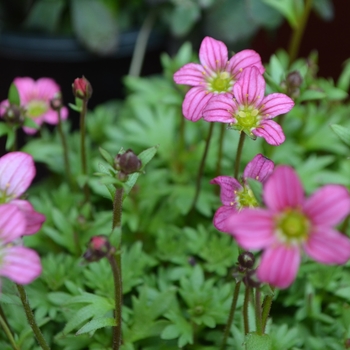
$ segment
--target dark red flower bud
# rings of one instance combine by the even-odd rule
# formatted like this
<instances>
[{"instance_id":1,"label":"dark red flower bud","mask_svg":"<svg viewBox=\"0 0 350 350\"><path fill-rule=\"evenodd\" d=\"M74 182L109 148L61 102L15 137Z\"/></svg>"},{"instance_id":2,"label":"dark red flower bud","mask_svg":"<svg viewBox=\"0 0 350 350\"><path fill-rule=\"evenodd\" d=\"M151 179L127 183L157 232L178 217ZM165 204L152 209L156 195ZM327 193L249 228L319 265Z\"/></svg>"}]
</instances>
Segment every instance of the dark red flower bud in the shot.
<instances>
[{"instance_id":1,"label":"dark red flower bud","mask_svg":"<svg viewBox=\"0 0 350 350\"><path fill-rule=\"evenodd\" d=\"M137 172L141 169L142 165L142 164L141 160L137 157L131 149L129 149L124 153L122 154L118 154L115 158L115 169L120 171L123 175L128 175Z\"/></svg>"},{"instance_id":2,"label":"dark red flower bud","mask_svg":"<svg viewBox=\"0 0 350 350\"><path fill-rule=\"evenodd\" d=\"M251 252L245 251L238 256L238 259L239 267L245 268L249 269L252 268L255 262L255 258L253 254Z\"/></svg>"},{"instance_id":3,"label":"dark red flower bud","mask_svg":"<svg viewBox=\"0 0 350 350\"><path fill-rule=\"evenodd\" d=\"M58 93L54 95L54 96L50 101L50 105L53 110L58 111L63 107L62 97L60 93Z\"/></svg>"},{"instance_id":4,"label":"dark red flower bud","mask_svg":"<svg viewBox=\"0 0 350 350\"><path fill-rule=\"evenodd\" d=\"M83 256L87 261L92 262L97 261L105 257L108 257L115 253L115 249L109 242L106 236L102 235L98 235L91 238L86 251Z\"/></svg>"},{"instance_id":5,"label":"dark red flower bud","mask_svg":"<svg viewBox=\"0 0 350 350\"><path fill-rule=\"evenodd\" d=\"M10 104L10 105L6 107L4 112L2 115L3 119L10 124L23 125L25 117L25 111L22 107L12 104Z\"/></svg>"},{"instance_id":6,"label":"dark red flower bud","mask_svg":"<svg viewBox=\"0 0 350 350\"><path fill-rule=\"evenodd\" d=\"M88 100L91 98L93 91L92 87L89 81L83 76L81 77L83 78L76 78L73 83L72 86L73 94L74 96L83 100Z\"/></svg>"},{"instance_id":7,"label":"dark red flower bud","mask_svg":"<svg viewBox=\"0 0 350 350\"><path fill-rule=\"evenodd\" d=\"M297 71L293 71L289 73L286 80L287 84L288 87L292 88L296 88L300 87L303 81L303 80L299 72Z\"/></svg>"}]
</instances>

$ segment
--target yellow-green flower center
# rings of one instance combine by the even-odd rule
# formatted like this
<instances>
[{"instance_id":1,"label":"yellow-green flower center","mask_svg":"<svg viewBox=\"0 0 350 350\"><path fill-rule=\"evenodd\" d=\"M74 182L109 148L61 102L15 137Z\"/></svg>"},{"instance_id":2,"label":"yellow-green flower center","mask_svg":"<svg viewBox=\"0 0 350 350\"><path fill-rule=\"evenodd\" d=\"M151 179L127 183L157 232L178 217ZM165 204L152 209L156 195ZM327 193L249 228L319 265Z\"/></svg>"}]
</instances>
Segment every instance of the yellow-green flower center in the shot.
<instances>
[{"instance_id":1,"label":"yellow-green flower center","mask_svg":"<svg viewBox=\"0 0 350 350\"><path fill-rule=\"evenodd\" d=\"M238 111L235 117L237 121L236 125L242 129L240 130L251 130L251 129L256 127L259 123L260 118L259 115L259 110L255 108L253 107L255 106L240 106Z\"/></svg>"},{"instance_id":2,"label":"yellow-green flower center","mask_svg":"<svg viewBox=\"0 0 350 350\"><path fill-rule=\"evenodd\" d=\"M228 72L224 71L219 73L213 78L210 79L209 84L209 90L213 92L230 92L233 84L233 78Z\"/></svg>"},{"instance_id":3,"label":"yellow-green flower center","mask_svg":"<svg viewBox=\"0 0 350 350\"><path fill-rule=\"evenodd\" d=\"M237 209L240 210L245 207L249 207L251 208L258 207L258 203L251 189L246 185L234 193L236 201Z\"/></svg>"},{"instance_id":4,"label":"yellow-green flower center","mask_svg":"<svg viewBox=\"0 0 350 350\"><path fill-rule=\"evenodd\" d=\"M37 118L41 116L48 110L48 106L46 102L42 100L31 100L26 106L27 113L28 117L33 118Z\"/></svg>"},{"instance_id":5,"label":"yellow-green flower center","mask_svg":"<svg viewBox=\"0 0 350 350\"><path fill-rule=\"evenodd\" d=\"M290 209L285 211L282 215L277 218L276 222L276 226L278 234L283 241L286 241L291 243L296 242L301 242L305 240L308 236L310 227L310 223L307 217L303 213L296 209Z\"/></svg>"}]
</instances>

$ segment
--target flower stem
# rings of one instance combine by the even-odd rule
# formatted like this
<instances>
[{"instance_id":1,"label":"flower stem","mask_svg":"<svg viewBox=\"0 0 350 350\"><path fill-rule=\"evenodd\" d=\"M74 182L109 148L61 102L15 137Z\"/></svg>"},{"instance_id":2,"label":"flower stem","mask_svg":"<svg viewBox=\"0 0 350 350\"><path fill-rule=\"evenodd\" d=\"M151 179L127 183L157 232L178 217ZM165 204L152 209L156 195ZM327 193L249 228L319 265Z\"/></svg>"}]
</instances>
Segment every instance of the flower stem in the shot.
<instances>
[{"instance_id":1,"label":"flower stem","mask_svg":"<svg viewBox=\"0 0 350 350\"><path fill-rule=\"evenodd\" d=\"M292 36L289 45L288 51L290 59L290 65L294 62L297 57L300 47L301 40L305 29L306 25L312 6L312 4L313 0L306 0L304 9L303 13L299 19L299 23L298 24L293 30Z\"/></svg>"},{"instance_id":2,"label":"flower stem","mask_svg":"<svg viewBox=\"0 0 350 350\"><path fill-rule=\"evenodd\" d=\"M72 190L73 185L72 184L72 180L70 167L68 155L68 150L67 141L63 131L62 124L61 109L57 110L58 116L58 130L61 140L63 151L65 170L66 176L68 180L68 184Z\"/></svg>"},{"instance_id":3,"label":"flower stem","mask_svg":"<svg viewBox=\"0 0 350 350\"><path fill-rule=\"evenodd\" d=\"M264 334L266 326L272 303L272 301L274 296L273 294L271 295L267 295L264 299L262 307L262 331ZM272 293L274 291L274 287L270 286L270 288L272 289Z\"/></svg>"},{"instance_id":4,"label":"flower stem","mask_svg":"<svg viewBox=\"0 0 350 350\"><path fill-rule=\"evenodd\" d=\"M113 205L112 235L115 236L117 233L118 237L111 237L113 242L117 242L117 252L116 256L112 256L108 258L113 272L114 285L115 293L115 312L114 314L116 322L116 326L113 329L113 350L116 350L120 348L122 335L121 333L122 325L122 280L121 257L121 253L122 231L121 224L122 208L123 188L117 188L114 198Z\"/></svg>"},{"instance_id":5,"label":"flower stem","mask_svg":"<svg viewBox=\"0 0 350 350\"><path fill-rule=\"evenodd\" d=\"M220 127L219 144L217 162L216 171L215 175L218 176L221 174L221 167L222 163L223 151L224 138L226 126L223 122ZM218 186L218 190L220 190Z\"/></svg>"},{"instance_id":6,"label":"flower stem","mask_svg":"<svg viewBox=\"0 0 350 350\"><path fill-rule=\"evenodd\" d=\"M151 10L144 21L142 25L136 41L129 70L129 76L133 76L137 77L141 75L140 74L146 51L147 45L152 28L155 21L155 11Z\"/></svg>"},{"instance_id":7,"label":"flower stem","mask_svg":"<svg viewBox=\"0 0 350 350\"><path fill-rule=\"evenodd\" d=\"M46 341L43 336L40 329L37 324L33 313L30 307L28 299L25 291L23 286L18 284L16 284L17 289L19 293L20 298L28 321L39 344L43 350L50 350L50 348L47 344Z\"/></svg>"},{"instance_id":8,"label":"flower stem","mask_svg":"<svg viewBox=\"0 0 350 350\"><path fill-rule=\"evenodd\" d=\"M20 350L20 349L17 345L14 339L11 331L6 321L2 316L2 314L0 314L0 324L2 327L4 331L8 338L11 345L14 350Z\"/></svg>"},{"instance_id":9,"label":"flower stem","mask_svg":"<svg viewBox=\"0 0 350 350\"><path fill-rule=\"evenodd\" d=\"M241 282L242 281L238 281L235 286L230 311L228 320L225 328L221 350L224 350L226 347L227 338L228 338L232 324L234 315L236 308Z\"/></svg>"},{"instance_id":10,"label":"flower stem","mask_svg":"<svg viewBox=\"0 0 350 350\"><path fill-rule=\"evenodd\" d=\"M241 156L243 148L245 138L245 134L244 132L240 132L240 136L237 149L235 164L234 169L234 178L238 178L239 171L240 165Z\"/></svg>"},{"instance_id":11,"label":"flower stem","mask_svg":"<svg viewBox=\"0 0 350 350\"><path fill-rule=\"evenodd\" d=\"M191 212L195 209L196 203L198 199L201 187L202 179L204 171L205 162L207 157L208 151L213 132L214 123L210 123L209 131L206 140L205 148L202 157L198 171L196 182L196 186L195 195L192 204L190 212Z\"/></svg>"},{"instance_id":12,"label":"flower stem","mask_svg":"<svg viewBox=\"0 0 350 350\"><path fill-rule=\"evenodd\" d=\"M256 325L256 331L258 335L262 335L263 334L262 319L261 300L261 293L259 288L256 288L255 291L255 307Z\"/></svg>"},{"instance_id":13,"label":"flower stem","mask_svg":"<svg viewBox=\"0 0 350 350\"><path fill-rule=\"evenodd\" d=\"M82 107L80 115L80 133L81 137L80 141L81 153L81 161L82 171L83 175L87 176L87 162L86 157L85 136L85 121L87 110L87 105L88 101L83 99L82 102ZM84 203L88 203L90 199L89 187L88 186L86 182L83 187L84 191Z\"/></svg>"},{"instance_id":14,"label":"flower stem","mask_svg":"<svg viewBox=\"0 0 350 350\"><path fill-rule=\"evenodd\" d=\"M249 332L249 318L248 309L249 305L250 293L251 288L248 286L246 286L244 299L243 310L243 316L244 328L245 334L248 334Z\"/></svg>"}]
</instances>

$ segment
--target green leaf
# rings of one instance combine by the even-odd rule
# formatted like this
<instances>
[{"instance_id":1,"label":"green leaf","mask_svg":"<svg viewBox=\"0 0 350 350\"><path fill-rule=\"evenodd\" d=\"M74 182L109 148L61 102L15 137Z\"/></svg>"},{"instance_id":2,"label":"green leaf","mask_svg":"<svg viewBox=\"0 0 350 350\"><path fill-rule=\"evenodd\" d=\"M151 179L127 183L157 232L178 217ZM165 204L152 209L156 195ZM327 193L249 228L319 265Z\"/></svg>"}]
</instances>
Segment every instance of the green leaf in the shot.
<instances>
[{"instance_id":1,"label":"green leaf","mask_svg":"<svg viewBox=\"0 0 350 350\"><path fill-rule=\"evenodd\" d=\"M303 12L303 1L301 0L284 0L282 1L278 0L264 0L262 1L274 8L284 16L287 20L292 28L296 28L299 24L299 21Z\"/></svg>"},{"instance_id":2,"label":"green leaf","mask_svg":"<svg viewBox=\"0 0 350 350\"><path fill-rule=\"evenodd\" d=\"M118 33L117 22L104 3L98 0L71 0L71 13L74 31L79 41L88 49L102 55L107 55L113 53L117 50L117 43Z\"/></svg>"},{"instance_id":3,"label":"green leaf","mask_svg":"<svg viewBox=\"0 0 350 350\"><path fill-rule=\"evenodd\" d=\"M343 71L342 71L337 83L337 87L345 91L349 91L350 83L350 59L349 59L344 62L344 66Z\"/></svg>"},{"instance_id":4,"label":"green leaf","mask_svg":"<svg viewBox=\"0 0 350 350\"><path fill-rule=\"evenodd\" d=\"M8 94L8 99L9 103L18 106L20 106L20 98L17 87L16 87L14 83L13 82L10 86Z\"/></svg>"},{"instance_id":5,"label":"green leaf","mask_svg":"<svg viewBox=\"0 0 350 350\"><path fill-rule=\"evenodd\" d=\"M270 336L266 334L260 335L256 333L249 333L246 337L246 350L271 350L272 348L272 342Z\"/></svg>"},{"instance_id":6,"label":"green leaf","mask_svg":"<svg viewBox=\"0 0 350 350\"><path fill-rule=\"evenodd\" d=\"M349 146L350 146L350 130L340 125L336 124L335 124L330 125L330 126L333 132L344 142Z\"/></svg>"},{"instance_id":7,"label":"green leaf","mask_svg":"<svg viewBox=\"0 0 350 350\"><path fill-rule=\"evenodd\" d=\"M108 163L113 167L114 165L114 159L109 152L104 149L101 147L99 147L99 151L101 155L107 162Z\"/></svg>"},{"instance_id":8,"label":"green leaf","mask_svg":"<svg viewBox=\"0 0 350 350\"><path fill-rule=\"evenodd\" d=\"M24 126L38 130L41 127L38 124L33 121L34 120L28 117L25 117L24 122Z\"/></svg>"},{"instance_id":9,"label":"green leaf","mask_svg":"<svg viewBox=\"0 0 350 350\"><path fill-rule=\"evenodd\" d=\"M312 100L317 100L326 98L326 93L322 91L310 90L305 90L300 96L299 100L300 102Z\"/></svg>"},{"instance_id":10,"label":"green leaf","mask_svg":"<svg viewBox=\"0 0 350 350\"><path fill-rule=\"evenodd\" d=\"M12 128L7 124L3 122L1 122L0 125L0 137L4 135L6 135L12 132L13 132Z\"/></svg>"},{"instance_id":11,"label":"green leaf","mask_svg":"<svg viewBox=\"0 0 350 350\"><path fill-rule=\"evenodd\" d=\"M192 28L195 23L200 17L200 9L198 5L194 2L183 2L182 4L180 1L173 11L171 17L170 22L170 26L172 33L176 36L183 36L189 32Z\"/></svg>"},{"instance_id":12,"label":"green leaf","mask_svg":"<svg viewBox=\"0 0 350 350\"><path fill-rule=\"evenodd\" d=\"M78 106L74 104L70 103L68 104L71 109L79 113L80 113L82 109L81 106Z\"/></svg>"},{"instance_id":13,"label":"green leaf","mask_svg":"<svg viewBox=\"0 0 350 350\"><path fill-rule=\"evenodd\" d=\"M94 319L86 324L76 332L76 335L84 334L85 333L92 332L98 329L106 327L112 327L117 325L116 322L116 320L112 318L100 317L102 318L98 318Z\"/></svg>"},{"instance_id":14,"label":"green leaf","mask_svg":"<svg viewBox=\"0 0 350 350\"><path fill-rule=\"evenodd\" d=\"M255 197L259 204L260 205L262 205L262 183L254 179L248 177L246 180Z\"/></svg>"}]
</instances>

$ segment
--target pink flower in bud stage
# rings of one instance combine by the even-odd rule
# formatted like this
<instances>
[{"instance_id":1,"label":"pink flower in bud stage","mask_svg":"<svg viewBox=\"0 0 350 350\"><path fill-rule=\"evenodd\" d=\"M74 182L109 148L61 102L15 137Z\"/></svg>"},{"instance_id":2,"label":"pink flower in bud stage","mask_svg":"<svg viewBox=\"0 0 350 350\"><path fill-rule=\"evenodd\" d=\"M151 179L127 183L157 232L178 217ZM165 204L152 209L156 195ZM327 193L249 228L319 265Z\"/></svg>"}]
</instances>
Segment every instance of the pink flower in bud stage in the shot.
<instances>
[{"instance_id":1,"label":"pink flower in bud stage","mask_svg":"<svg viewBox=\"0 0 350 350\"><path fill-rule=\"evenodd\" d=\"M263 74L264 70L259 54L252 50L244 50L236 54L228 61L228 50L224 43L209 37L205 37L200 45L199 57L201 64L189 63L180 68L174 75L174 81L178 84L193 86L187 93L184 100L182 108L183 114L185 118L195 122L201 118L203 109L211 98L215 95L223 93L232 93L232 88L244 69L251 66L256 66L259 72Z\"/></svg>"},{"instance_id":2,"label":"pink flower in bud stage","mask_svg":"<svg viewBox=\"0 0 350 350\"><path fill-rule=\"evenodd\" d=\"M251 178L260 182L263 184L272 172L275 164L270 160L259 153L247 165L243 174L243 183L238 182L235 178L227 176L219 176L210 181L210 183L220 185L220 198L223 205L215 213L213 222L215 227L220 231L227 232L226 220L229 216L245 207L255 207L259 205L254 195L246 181L247 178Z\"/></svg>"},{"instance_id":3,"label":"pink flower in bud stage","mask_svg":"<svg viewBox=\"0 0 350 350\"><path fill-rule=\"evenodd\" d=\"M346 188L339 185L325 185L308 198L305 198L302 185L297 175L293 169L287 166L278 166L264 185L263 198L267 208L263 209L258 208L254 209L247 208L229 217L226 222L227 232L233 235L239 245L245 249L263 249L260 265L257 269L257 275L260 281L265 282L280 288L286 288L292 284L297 274L301 258L302 251L315 260L325 264L343 264L350 259L350 239L337 231L333 227L345 218L350 212L350 197Z\"/></svg>"},{"instance_id":4,"label":"pink flower in bud stage","mask_svg":"<svg viewBox=\"0 0 350 350\"><path fill-rule=\"evenodd\" d=\"M32 156L23 152L12 152L5 155L0 158L0 204L9 203L16 205L25 217L27 223L26 228L22 231L22 235L28 235L37 232L41 227L45 219L44 215L35 211L32 205L28 201L19 199L21 195L25 192L30 185L36 173L35 166Z\"/></svg>"},{"instance_id":5,"label":"pink flower in bud stage","mask_svg":"<svg viewBox=\"0 0 350 350\"><path fill-rule=\"evenodd\" d=\"M265 91L265 80L259 71L255 66L244 69L239 81L233 87L234 98L228 94L223 94L213 97L206 106L203 111L204 119L209 122L218 122L227 123L231 126L253 138L262 137L271 145L279 145L284 142L285 138L284 134L280 125L270 119L282 114L287 113L293 108L294 104L293 100L285 94L279 93L273 93L264 97Z\"/></svg>"},{"instance_id":6,"label":"pink flower in bud stage","mask_svg":"<svg viewBox=\"0 0 350 350\"><path fill-rule=\"evenodd\" d=\"M26 284L30 283L41 274L42 269L39 256L34 250L18 245L16 241L22 236L27 224L26 223L26 219L22 212L15 205L9 204L0 205L0 276L4 276L20 284Z\"/></svg>"},{"instance_id":7,"label":"pink flower in bud stage","mask_svg":"<svg viewBox=\"0 0 350 350\"><path fill-rule=\"evenodd\" d=\"M60 94L60 88L52 78L41 78L36 81L29 77L19 77L14 79L14 83L17 88L20 98L21 107L23 107L26 111L26 116L32 119L36 124L40 125L44 122L51 124L58 124L58 113L51 108L50 101L58 94ZM2 116L9 105L8 100L1 102L0 113ZM61 112L61 118L65 120L68 116L68 110L66 107L62 107ZM23 129L27 134L34 134L38 130L24 126Z\"/></svg>"},{"instance_id":8,"label":"pink flower in bud stage","mask_svg":"<svg viewBox=\"0 0 350 350\"><path fill-rule=\"evenodd\" d=\"M72 86L73 95L78 98L84 100L88 100L91 98L93 91L92 87L89 81L83 76L81 77L83 78L76 78L73 83Z\"/></svg>"}]
</instances>

